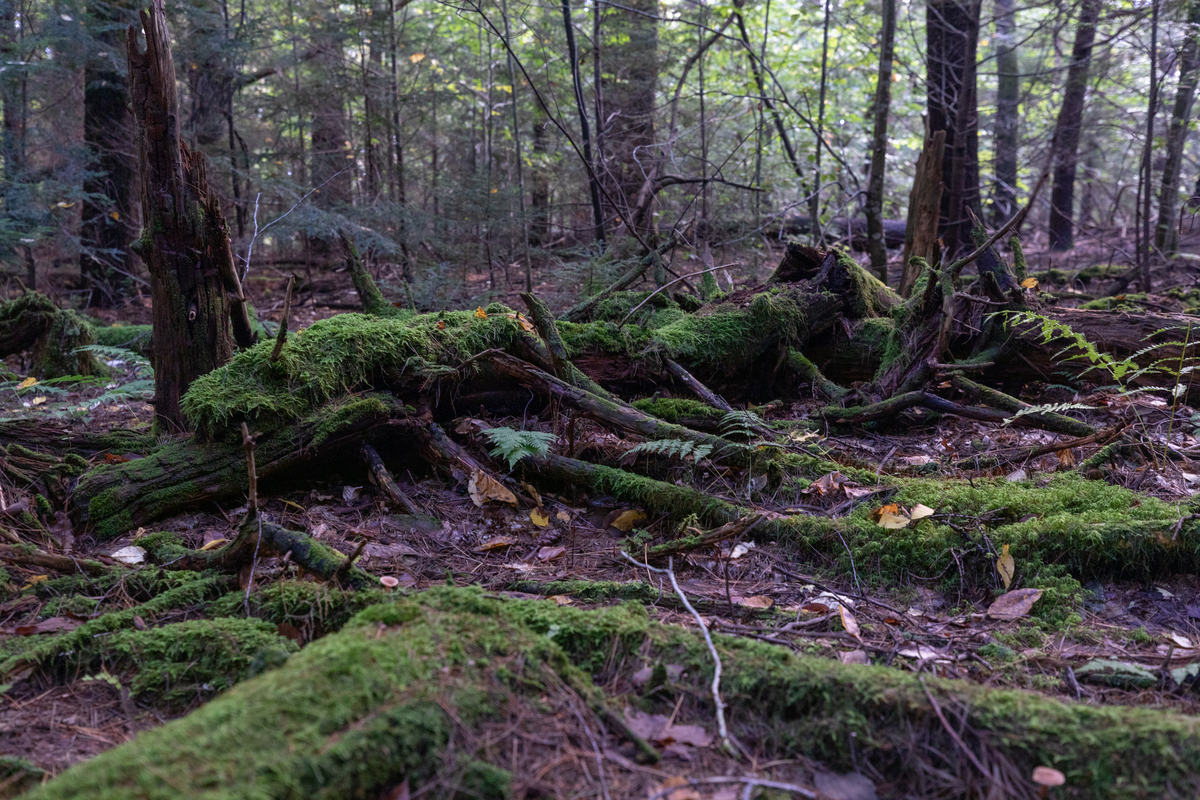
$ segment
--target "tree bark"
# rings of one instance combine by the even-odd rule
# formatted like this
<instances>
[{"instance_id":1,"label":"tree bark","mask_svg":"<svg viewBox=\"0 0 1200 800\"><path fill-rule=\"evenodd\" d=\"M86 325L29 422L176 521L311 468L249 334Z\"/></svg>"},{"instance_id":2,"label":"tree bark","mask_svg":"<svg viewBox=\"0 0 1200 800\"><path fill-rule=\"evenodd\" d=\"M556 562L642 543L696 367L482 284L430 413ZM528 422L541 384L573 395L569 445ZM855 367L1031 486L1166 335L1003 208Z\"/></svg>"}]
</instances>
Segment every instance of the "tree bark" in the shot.
<instances>
[{"instance_id":1,"label":"tree bark","mask_svg":"<svg viewBox=\"0 0 1200 800\"><path fill-rule=\"evenodd\" d=\"M934 259L937 243L941 204L944 187L942 177L946 130L927 131L923 148L916 165L913 185L909 195L908 216L902 263L902 273L899 290L901 296L908 297L919 275L919 268L910 263L912 258L920 258L930 262Z\"/></svg>"},{"instance_id":2,"label":"tree bark","mask_svg":"<svg viewBox=\"0 0 1200 800\"><path fill-rule=\"evenodd\" d=\"M1020 85L1019 64L1016 43L1016 8L1014 0L994 0L996 23L996 61L998 73L997 104L994 128L994 162L995 180L993 192L992 220L995 226L1000 226L1016 213L1019 141L1019 105Z\"/></svg>"},{"instance_id":3,"label":"tree bark","mask_svg":"<svg viewBox=\"0 0 1200 800\"><path fill-rule=\"evenodd\" d=\"M880 50L877 83L874 104L874 123L870 179L864 211L867 223L867 246L872 267L882 282L887 283L887 254L883 218L884 182L888 136L888 118L890 110L892 68L896 22L896 0L882 0L883 23L880 38Z\"/></svg>"},{"instance_id":4,"label":"tree bark","mask_svg":"<svg viewBox=\"0 0 1200 800\"><path fill-rule=\"evenodd\" d=\"M978 165L978 124L976 82L976 53L979 28L980 0L931 0L926 5L927 61L927 100L929 132L946 131L942 165L942 180L945 188L942 193L940 230L947 256L953 259L971 249L971 211L980 216Z\"/></svg>"},{"instance_id":5,"label":"tree bark","mask_svg":"<svg viewBox=\"0 0 1200 800\"><path fill-rule=\"evenodd\" d=\"M580 123L583 156L588 173L588 181L593 213L594 236L599 248L604 249L606 239L605 224L598 173L598 159L593 156L592 138L582 88L578 51L576 46L570 0L561 0L562 12L572 75L576 106ZM602 120L597 120L597 127L601 124Z\"/></svg>"},{"instance_id":6,"label":"tree bark","mask_svg":"<svg viewBox=\"0 0 1200 800\"><path fill-rule=\"evenodd\" d=\"M115 65L115 59L123 47L120 26L125 16L120 5L99 5L89 9L102 27L98 37L112 55L90 59L84 68L84 142L89 152L90 164L83 185L80 267L81 282L89 289L87 306L112 307L130 290L133 264L129 249L134 224L133 203L136 162L132 147L134 125L129 110L130 97L128 80Z\"/></svg>"},{"instance_id":7,"label":"tree bark","mask_svg":"<svg viewBox=\"0 0 1200 800\"><path fill-rule=\"evenodd\" d=\"M132 25L126 36L132 106L136 121L142 189L143 233L135 248L149 266L152 287L156 425L169 433L188 429L178 402L193 380L230 360L234 342L230 327L231 311L238 309L235 325L239 343L247 346L253 342L218 197L209 190L204 155L192 153L180 139L176 83L163 0L154 0L149 11L141 14L148 49L142 54ZM227 293L239 299L232 303Z\"/></svg>"},{"instance_id":8,"label":"tree bark","mask_svg":"<svg viewBox=\"0 0 1200 800\"><path fill-rule=\"evenodd\" d=\"M1178 236L1176 215L1183 151L1186 143L1198 76L1200 76L1200 0L1192 0L1189 6L1187 20L1187 34L1178 56L1179 76L1171 119L1168 126L1165 159L1160 194L1156 244L1161 251L1168 254L1176 252L1178 244Z\"/></svg>"},{"instance_id":9,"label":"tree bark","mask_svg":"<svg viewBox=\"0 0 1200 800\"><path fill-rule=\"evenodd\" d=\"M1050 249L1056 251L1068 250L1074 247L1073 233L1074 189L1077 166L1077 151L1082 128L1082 122L1091 56L1101 4L1100 0L1083 0L1064 91L1063 100L1052 143L1053 155L1053 184L1048 226Z\"/></svg>"}]
</instances>

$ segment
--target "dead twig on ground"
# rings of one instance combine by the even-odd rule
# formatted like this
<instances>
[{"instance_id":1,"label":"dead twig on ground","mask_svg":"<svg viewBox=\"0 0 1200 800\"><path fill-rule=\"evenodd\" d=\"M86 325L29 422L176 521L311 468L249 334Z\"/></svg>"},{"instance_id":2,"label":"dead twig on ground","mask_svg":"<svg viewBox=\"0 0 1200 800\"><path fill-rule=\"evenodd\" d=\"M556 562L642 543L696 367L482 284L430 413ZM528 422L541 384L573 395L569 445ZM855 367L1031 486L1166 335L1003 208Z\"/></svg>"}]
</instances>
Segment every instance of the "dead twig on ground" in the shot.
<instances>
[{"instance_id":1,"label":"dead twig on ground","mask_svg":"<svg viewBox=\"0 0 1200 800\"><path fill-rule=\"evenodd\" d=\"M734 746L729 736L724 714L725 705L720 693L720 681L722 670L722 662L713 642L708 627L700 614L696 611L679 585L673 570L673 559L669 557L667 569L657 568L636 560L623 551L620 556L635 566L653 573L666 575L681 602L692 615L701 631L714 663L714 670L711 689L722 747L732 757L739 758L738 750Z\"/></svg>"}]
</instances>

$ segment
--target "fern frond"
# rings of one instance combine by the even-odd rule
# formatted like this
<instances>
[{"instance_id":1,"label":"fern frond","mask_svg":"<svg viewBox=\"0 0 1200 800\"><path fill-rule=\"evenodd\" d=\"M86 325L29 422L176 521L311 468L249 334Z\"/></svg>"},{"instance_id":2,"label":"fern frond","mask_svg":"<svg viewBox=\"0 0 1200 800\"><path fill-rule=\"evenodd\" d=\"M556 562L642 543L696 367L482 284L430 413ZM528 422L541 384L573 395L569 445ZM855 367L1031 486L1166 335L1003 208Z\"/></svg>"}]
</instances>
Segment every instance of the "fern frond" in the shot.
<instances>
[{"instance_id":1,"label":"fern frond","mask_svg":"<svg viewBox=\"0 0 1200 800\"><path fill-rule=\"evenodd\" d=\"M496 457L502 457L507 460L510 469L514 468L521 459L527 456L543 456L549 453L549 449L555 438L553 434L536 431L518 431L504 426L485 430L484 434L494 446L489 455Z\"/></svg>"},{"instance_id":2,"label":"fern frond","mask_svg":"<svg viewBox=\"0 0 1200 800\"><path fill-rule=\"evenodd\" d=\"M719 424L719 428L724 435L739 435L748 439L756 437L755 429L767 425L763 419L752 411L746 410L735 410L724 415Z\"/></svg>"},{"instance_id":3,"label":"fern frond","mask_svg":"<svg viewBox=\"0 0 1200 800\"><path fill-rule=\"evenodd\" d=\"M692 441L676 439L665 439L661 440L653 440L641 443L627 451L627 455L643 454L658 455L682 460L690 455L694 460L698 461L709 455L712 450L712 446L708 444L698 444Z\"/></svg>"},{"instance_id":4,"label":"fern frond","mask_svg":"<svg viewBox=\"0 0 1200 800\"><path fill-rule=\"evenodd\" d=\"M1094 407L1077 403L1051 403L1023 408L1018 411L1011 417L1005 419L1003 424L1007 425L1013 422L1018 418L1029 414L1050 413L1059 413L1070 410L1094 410Z\"/></svg>"}]
</instances>

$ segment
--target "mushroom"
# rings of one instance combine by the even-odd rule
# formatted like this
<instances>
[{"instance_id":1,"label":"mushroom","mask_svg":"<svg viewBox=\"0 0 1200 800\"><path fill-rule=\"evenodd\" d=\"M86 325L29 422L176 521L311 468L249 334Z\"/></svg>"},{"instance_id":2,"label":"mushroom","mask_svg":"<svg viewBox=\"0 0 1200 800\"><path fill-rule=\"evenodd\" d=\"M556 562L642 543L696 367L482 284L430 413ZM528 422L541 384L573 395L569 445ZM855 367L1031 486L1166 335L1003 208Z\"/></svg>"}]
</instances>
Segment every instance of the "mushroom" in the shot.
<instances>
[{"instance_id":1,"label":"mushroom","mask_svg":"<svg viewBox=\"0 0 1200 800\"><path fill-rule=\"evenodd\" d=\"M1042 766L1037 766L1033 772L1032 780L1041 786L1040 797L1044 798L1048 797L1050 787L1064 785L1066 781L1064 774L1060 771L1053 768Z\"/></svg>"}]
</instances>

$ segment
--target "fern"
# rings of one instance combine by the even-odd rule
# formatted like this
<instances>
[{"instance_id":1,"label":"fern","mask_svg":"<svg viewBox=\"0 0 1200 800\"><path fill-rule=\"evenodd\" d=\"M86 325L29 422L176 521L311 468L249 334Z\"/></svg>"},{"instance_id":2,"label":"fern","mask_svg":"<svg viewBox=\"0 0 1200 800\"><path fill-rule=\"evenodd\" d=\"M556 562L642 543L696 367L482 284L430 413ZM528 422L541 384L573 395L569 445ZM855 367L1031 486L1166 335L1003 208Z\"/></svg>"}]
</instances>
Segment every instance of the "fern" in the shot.
<instances>
[{"instance_id":1,"label":"fern","mask_svg":"<svg viewBox=\"0 0 1200 800\"><path fill-rule=\"evenodd\" d=\"M1020 417L1031 414L1050 413L1059 413L1070 410L1094 410L1094 407L1082 404L1074 403L1051 403L1023 408L1019 410L1011 417L1005 419L1003 424L1008 425Z\"/></svg>"},{"instance_id":2,"label":"fern","mask_svg":"<svg viewBox=\"0 0 1200 800\"><path fill-rule=\"evenodd\" d=\"M494 446L489 455L496 457L502 457L507 460L510 469L514 468L521 459L528 456L543 456L549 453L550 446L555 438L553 434L536 431L518 431L504 426L485 430L484 434Z\"/></svg>"},{"instance_id":3,"label":"fern","mask_svg":"<svg viewBox=\"0 0 1200 800\"><path fill-rule=\"evenodd\" d=\"M627 455L645 454L652 455L658 455L682 460L690 455L694 460L698 461L709 455L712 450L712 446L708 444L698 444L691 441L676 439L664 439L662 440L653 440L641 443L627 451Z\"/></svg>"},{"instance_id":4,"label":"fern","mask_svg":"<svg viewBox=\"0 0 1200 800\"><path fill-rule=\"evenodd\" d=\"M724 436L738 435L751 440L757 436L756 429L760 429L766 425L765 421L751 410L735 410L724 415L720 422L720 430Z\"/></svg>"},{"instance_id":5,"label":"fern","mask_svg":"<svg viewBox=\"0 0 1200 800\"><path fill-rule=\"evenodd\" d=\"M127 366L142 374L153 374L149 361L139 353L123 348L111 346L94 344L78 347L74 352L87 352L110 367Z\"/></svg>"}]
</instances>

